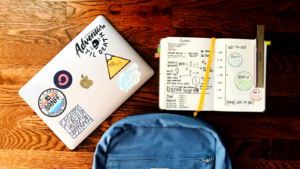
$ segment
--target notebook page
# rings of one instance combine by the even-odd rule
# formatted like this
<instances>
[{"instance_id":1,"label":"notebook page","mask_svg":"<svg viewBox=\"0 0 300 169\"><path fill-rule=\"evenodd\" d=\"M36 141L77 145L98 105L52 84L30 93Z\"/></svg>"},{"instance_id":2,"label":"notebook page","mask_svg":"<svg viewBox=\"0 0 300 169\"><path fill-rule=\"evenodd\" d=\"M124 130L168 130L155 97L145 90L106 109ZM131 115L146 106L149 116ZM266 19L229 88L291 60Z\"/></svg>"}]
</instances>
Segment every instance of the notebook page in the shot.
<instances>
[{"instance_id":1,"label":"notebook page","mask_svg":"<svg viewBox=\"0 0 300 169\"><path fill-rule=\"evenodd\" d=\"M260 112L264 111L265 105L265 88L255 88L254 81L255 76L254 63L256 55L255 51L255 40L237 39L218 39L216 43L215 49L218 49L215 51L215 91L214 110L219 111L239 111Z\"/></svg>"},{"instance_id":2,"label":"notebook page","mask_svg":"<svg viewBox=\"0 0 300 169\"><path fill-rule=\"evenodd\" d=\"M164 65L164 70L165 78L159 83L164 83L164 87L163 91L164 95L160 95L160 99L165 99L162 101L165 105L164 108L168 110L190 110L194 111L198 108L200 97L205 75L206 65L208 61L209 53L211 42L211 38L197 38L171 37L166 39L164 44L160 47L162 48L161 57L165 57L159 61L165 60L164 61L159 63ZM213 110L214 91L213 88L214 83L213 74L214 62L212 62L211 69L204 102L203 110Z\"/></svg>"}]
</instances>

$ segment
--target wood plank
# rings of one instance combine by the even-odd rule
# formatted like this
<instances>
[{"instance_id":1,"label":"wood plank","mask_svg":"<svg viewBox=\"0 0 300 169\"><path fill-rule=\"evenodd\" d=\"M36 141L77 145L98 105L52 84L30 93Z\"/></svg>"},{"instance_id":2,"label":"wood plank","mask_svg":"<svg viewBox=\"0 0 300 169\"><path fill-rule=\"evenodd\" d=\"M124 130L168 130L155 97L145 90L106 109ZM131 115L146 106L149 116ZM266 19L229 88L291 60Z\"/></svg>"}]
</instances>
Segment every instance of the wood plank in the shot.
<instances>
[{"instance_id":1,"label":"wood plank","mask_svg":"<svg viewBox=\"0 0 300 169\"><path fill-rule=\"evenodd\" d=\"M11 43L9 44L1 44L0 47L0 54L2 54L0 57L0 62L4 64L23 64L27 65L30 64L41 65L45 65L62 50L65 46L66 45L48 45L36 44L16 43Z\"/></svg>"},{"instance_id":2,"label":"wood plank","mask_svg":"<svg viewBox=\"0 0 300 169\"><path fill-rule=\"evenodd\" d=\"M28 104L19 96L18 92L21 88L24 85L0 85L0 106L25 106Z\"/></svg>"},{"instance_id":3,"label":"wood plank","mask_svg":"<svg viewBox=\"0 0 300 169\"><path fill-rule=\"evenodd\" d=\"M94 152L72 152L50 151L43 151L21 150L0 150L0 153L2 157L0 160L2 167L7 168L73 168L77 167L84 168L91 168L92 166ZM274 160L256 159L234 158L231 159L234 168L248 169L259 168L271 169L272 168L296 168L300 167L300 160Z\"/></svg>"},{"instance_id":4,"label":"wood plank","mask_svg":"<svg viewBox=\"0 0 300 169\"><path fill-rule=\"evenodd\" d=\"M292 169L299 168L300 166L300 161L298 160L293 161L291 160L277 160L279 159L273 160L268 160L262 159L254 160L250 160L242 158L237 158L239 159L231 159L233 168L244 169L252 169L257 168L270 169L283 168L288 169Z\"/></svg>"},{"instance_id":5,"label":"wood plank","mask_svg":"<svg viewBox=\"0 0 300 169\"><path fill-rule=\"evenodd\" d=\"M1 107L0 110L0 128L4 127L8 128L12 128L16 127L21 128L34 128L38 127L40 129L49 129L49 128L34 112L29 106L20 106L16 107Z\"/></svg>"},{"instance_id":6,"label":"wood plank","mask_svg":"<svg viewBox=\"0 0 300 169\"><path fill-rule=\"evenodd\" d=\"M114 26L118 25L129 26L152 27L157 26L171 26L171 16L172 10L171 6L161 5L152 5L130 4L125 4L121 5L115 4L104 4L97 2L87 2L79 3L73 2L75 3L68 3L67 8L67 23L89 23L93 21L98 15L104 15L109 22Z\"/></svg>"},{"instance_id":7,"label":"wood plank","mask_svg":"<svg viewBox=\"0 0 300 169\"><path fill-rule=\"evenodd\" d=\"M1 29L0 30L0 63L13 64L41 64L45 65L47 63L60 51L71 41L71 39L68 33L68 30L75 28L79 25L75 24L67 24L47 23L42 24L28 24L24 25L16 24L6 25L0 24ZM32 27L36 27L33 31Z\"/></svg>"},{"instance_id":8,"label":"wood plank","mask_svg":"<svg viewBox=\"0 0 300 169\"><path fill-rule=\"evenodd\" d=\"M178 6L190 8L214 9L218 8L219 9L223 9L244 10L267 11L271 10L276 11L299 11L300 7L299 0L292 0L284 1L276 0L272 1L266 0L257 1L247 0L242 1L234 0L213 0L215 1L207 0L202 1L192 0L188 0L184 1L178 0L165 0L163 3L167 5ZM145 0L132 0L134 1L126 0L119 1L111 0L101 0L103 1L97 3L106 4L140 4L144 5L157 4L161 4L161 0L153 0L149 1ZM40 1L48 1L69 2L87 2L84 0L37 0ZM97 0L89 0L89 2L97 2Z\"/></svg>"},{"instance_id":9,"label":"wood plank","mask_svg":"<svg viewBox=\"0 0 300 169\"><path fill-rule=\"evenodd\" d=\"M67 31L78 26L77 24L62 24L48 23L50 24L32 25L0 25L0 63L5 64L41 64L45 65L47 63L69 43L71 39ZM32 27L36 27L33 31Z\"/></svg>"},{"instance_id":10,"label":"wood plank","mask_svg":"<svg viewBox=\"0 0 300 169\"><path fill-rule=\"evenodd\" d=\"M56 24L43 24L39 25L29 25L25 26L19 25L15 25L5 26L0 29L0 63L13 64L13 63L22 64L39 64L41 63L46 64L61 50L85 28L89 24L64 24L60 25ZM168 27L142 27L120 26L116 26L116 28L121 34L136 50L143 51L147 50L147 52L150 54L146 56L151 59L155 52L158 44L161 38L169 36L199 37L251 38L255 38L254 32L245 30L246 31L218 30L214 31L207 29L191 29L185 28L175 29ZM297 56L297 52L300 44L297 40L300 36L300 33L278 33L266 32L266 39L271 40L274 44L270 47L268 47L268 55L270 56L291 57L287 61L296 59L291 58L292 55ZM32 26L36 28L36 30L32 30ZM153 50L152 54L148 52ZM292 64L285 66L294 66ZM275 69L278 67L276 64Z\"/></svg>"},{"instance_id":11,"label":"wood plank","mask_svg":"<svg viewBox=\"0 0 300 169\"><path fill-rule=\"evenodd\" d=\"M34 150L36 151L28 150L0 150L1 157L0 162L2 168L92 168L94 152L71 152L51 151L40 151Z\"/></svg>"},{"instance_id":12,"label":"wood plank","mask_svg":"<svg viewBox=\"0 0 300 169\"><path fill-rule=\"evenodd\" d=\"M231 158L235 158L236 159L240 158L249 159L254 159L279 160L277 159L286 160L298 160L300 155L299 142L300 140L280 139L258 138L230 138L224 137L223 139L225 143L227 149L229 153Z\"/></svg>"},{"instance_id":13,"label":"wood plank","mask_svg":"<svg viewBox=\"0 0 300 169\"><path fill-rule=\"evenodd\" d=\"M33 65L27 65L9 64L0 64L0 84L5 85L24 85L33 77L44 67L43 63L39 63L41 64Z\"/></svg>"},{"instance_id":14,"label":"wood plank","mask_svg":"<svg viewBox=\"0 0 300 169\"><path fill-rule=\"evenodd\" d=\"M116 3L121 4L136 3L143 3L148 1L146 0L124 0L120 1L112 0L101 0L101 3L105 4L108 3ZM35 0L38 1L45 2L43 1L50 2L69 2L67 3L74 2L86 2L87 0ZM89 3L90 2L96 2L99 0L88 0Z\"/></svg>"},{"instance_id":15,"label":"wood plank","mask_svg":"<svg viewBox=\"0 0 300 169\"><path fill-rule=\"evenodd\" d=\"M11 63L24 64L39 64L41 61L44 65L48 62L73 39L89 24L65 24L60 25L56 24L42 24L40 25L29 25L25 26L19 25L15 25L5 26L0 29L0 63L13 64ZM120 26L116 26L116 28L121 34L136 50L143 51L155 50L147 56L150 60L155 52L158 44L161 38L169 36L198 37L238 38L255 38L255 34L253 31L241 30L237 31L229 30L190 29L186 28L175 29L168 27L142 27ZM296 40L300 37L300 33L282 33L266 32L266 39L271 40L273 45L268 48L268 60L272 60L276 65L272 68L276 69L280 66L283 68L291 66L292 70L294 69L293 61L294 60L299 63L296 56L300 43ZM272 55L280 58L286 57L289 59L280 59L276 62L272 59ZM280 64L286 64L285 61L292 61L290 65L277 65ZM37 28L36 30L32 30L32 26Z\"/></svg>"},{"instance_id":16,"label":"wood plank","mask_svg":"<svg viewBox=\"0 0 300 169\"><path fill-rule=\"evenodd\" d=\"M0 23L0 34L1 46L10 45L11 42L15 42L27 44L54 44L58 45L61 44L68 44L71 40L71 39L68 33L69 30L77 27L81 24L71 24L49 23L44 23L38 24L40 23L32 24L6 24ZM14 46L11 46L12 49L14 49ZM31 28L34 27L34 29Z\"/></svg>"},{"instance_id":17,"label":"wood plank","mask_svg":"<svg viewBox=\"0 0 300 169\"><path fill-rule=\"evenodd\" d=\"M0 4L0 21L3 25L3 23L9 24L16 23L40 23L59 22L61 23L66 21L66 3L62 2L34 2L26 1L17 0L13 1L1 1Z\"/></svg>"},{"instance_id":18,"label":"wood plank","mask_svg":"<svg viewBox=\"0 0 300 169\"><path fill-rule=\"evenodd\" d=\"M205 0L203 1L199 1L182 5L181 6L181 7L190 8L213 9L222 9L246 11L300 11L300 1L298 0L290 0L286 1L276 0L271 1L267 0L262 0L258 1L248 0L241 1L237 0L215 0L213 1L209 0Z\"/></svg>"},{"instance_id":19,"label":"wood plank","mask_svg":"<svg viewBox=\"0 0 300 169\"><path fill-rule=\"evenodd\" d=\"M1 54L8 55L9 52L15 55L19 54L14 49L18 46L18 50L25 58L28 54L24 53L24 51L36 52L33 49L45 48L45 50L52 51L46 46L37 46L40 45L60 45L65 46L81 32L89 23L67 24L38 24L22 25L18 24L4 25L0 23L1 28L0 31L0 46L6 49L2 49ZM186 28L180 29L174 29L170 27L159 26L153 27L144 27L120 26L116 25L115 27L126 40L131 44L144 47L156 48L161 38L172 36L204 37L213 37L254 38L253 32L241 31L237 32L218 30L217 31L205 29L190 29ZM34 56L37 55L38 58L39 56L37 51ZM32 31L32 26L36 28ZM63 47L58 47L59 51Z\"/></svg>"},{"instance_id":20,"label":"wood plank","mask_svg":"<svg viewBox=\"0 0 300 169\"><path fill-rule=\"evenodd\" d=\"M15 128L1 128L0 131L0 141L1 139L0 145L0 149L16 149L35 150L69 150L61 140L49 129L41 130L37 129Z\"/></svg>"},{"instance_id":21,"label":"wood plank","mask_svg":"<svg viewBox=\"0 0 300 169\"><path fill-rule=\"evenodd\" d=\"M300 12L284 12L284 13L273 11L247 11L219 10L197 9L193 9L178 7L173 8L172 23L173 28L196 28L220 30L232 30L236 31L245 30L255 32L256 25L265 25L265 32L292 32L296 33L299 32L300 21L299 23L300 18Z\"/></svg>"},{"instance_id":22,"label":"wood plank","mask_svg":"<svg viewBox=\"0 0 300 169\"><path fill-rule=\"evenodd\" d=\"M271 75L268 77L267 78L267 87L266 91L268 96L299 96L300 94L300 89L294 84L298 84L299 82L299 75L282 75L278 73Z\"/></svg>"},{"instance_id":23,"label":"wood plank","mask_svg":"<svg viewBox=\"0 0 300 169\"><path fill-rule=\"evenodd\" d=\"M162 1L158 0L150 0L152 1L146 0L124 0L120 1L112 0L100 0L102 1L94 0L88 0L89 3L93 2L97 2L97 4L137 4L146 5L161 4ZM163 3L165 5L180 5L187 4L195 2L197 2L197 0L184 0L186 1L178 0L164 0ZM87 2L87 0L36 0L39 1L43 1L60 2L66 2L70 3L74 2L78 3Z\"/></svg>"}]
</instances>

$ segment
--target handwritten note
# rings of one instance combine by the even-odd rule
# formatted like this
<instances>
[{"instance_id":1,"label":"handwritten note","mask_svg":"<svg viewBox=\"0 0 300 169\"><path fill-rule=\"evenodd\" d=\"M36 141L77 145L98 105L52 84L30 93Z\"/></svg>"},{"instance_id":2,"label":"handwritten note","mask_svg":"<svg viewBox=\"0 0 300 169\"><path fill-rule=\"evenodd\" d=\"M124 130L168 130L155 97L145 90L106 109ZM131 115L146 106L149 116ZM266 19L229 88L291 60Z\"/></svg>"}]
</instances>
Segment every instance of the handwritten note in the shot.
<instances>
[{"instance_id":1,"label":"handwritten note","mask_svg":"<svg viewBox=\"0 0 300 169\"><path fill-rule=\"evenodd\" d=\"M207 39L187 38L170 38L169 42L167 42L166 58L165 67L165 89L166 93L165 98L165 107L169 109L180 109L191 110L195 109L198 105L194 103L194 101L199 102L201 92L203 85L207 63L209 55L210 43L211 39ZM209 79L206 92L206 96L211 99L213 99L213 68L211 68L210 73L211 73ZM207 105L206 108L211 109L213 105Z\"/></svg>"},{"instance_id":2,"label":"handwritten note","mask_svg":"<svg viewBox=\"0 0 300 169\"><path fill-rule=\"evenodd\" d=\"M233 39L218 39L218 43L215 47L215 64L217 77L215 83L215 90L214 109L222 111L263 111L265 106L265 101L260 101L262 96L262 91L258 95L256 91L260 91L259 89L255 89L254 83L255 59L256 56L255 51L255 40ZM265 89L261 89L261 90L265 92Z\"/></svg>"}]
</instances>

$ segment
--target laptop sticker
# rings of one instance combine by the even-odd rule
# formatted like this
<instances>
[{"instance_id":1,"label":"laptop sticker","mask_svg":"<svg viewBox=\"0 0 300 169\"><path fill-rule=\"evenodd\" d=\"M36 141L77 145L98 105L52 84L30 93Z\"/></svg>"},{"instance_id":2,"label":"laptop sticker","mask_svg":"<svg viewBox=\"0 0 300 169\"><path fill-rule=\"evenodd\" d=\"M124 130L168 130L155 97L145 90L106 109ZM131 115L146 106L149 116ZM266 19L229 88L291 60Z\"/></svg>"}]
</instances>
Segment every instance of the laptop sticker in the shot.
<instances>
[{"instance_id":1,"label":"laptop sticker","mask_svg":"<svg viewBox=\"0 0 300 169\"><path fill-rule=\"evenodd\" d=\"M30 87L26 86L21 90L20 91L21 96L26 98L29 101L33 100L39 93L43 90L42 87L34 85Z\"/></svg>"},{"instance_id":2,"label":"laptop sticker","mask_svg":"<svg viewBox=\"0 0 300 169\"><path fill-rule=\"evenodd\" d=\"M61 89L65 89L69 87L72 83L72 76L68 71L62 70L58 72L57 72L54 77L54 83L57 88Z\"/></svg>"},{"instance_id":3,"label":"laptop sticker","mask_svg":"<svg viewBox=\"0 0 300 169\"><path fill-rule=\"evenodd\" d=\"M109 76L110 80L111 79L127 65L127 64L131 61L120 57L105 53L107 54L105 54L107 65Z\"/></svg>"},{"instance_id":4,"label":"laptop sticker","mask_svg":"<svg viewBox=\"0 0 300 169\"><path fill-rule=\"evenodd\" d=\"M126 92L139 82L140 80L141 73L138 70L138 65L135 63L133 63L127 71L122 73L119 78L117 82L121 90L125 91Z\"/></svg>"},{"instance_id":5,"label":"laptop sticker","mask_svg":"<svg viewBox=\"0 0 300 169\"><path fill-rule=\"evenodd\" d=\"M67 101L65 96L62 92L57 89L48 89L44 91L43 91L38 100L38 104L39 108L43 114L50 117L54 117L58 116L62 114L66 108L67 104Z\"/></svg>"},{"instance_id":6,"label":"laptop sticker","mask_svg":"<svg viewBox=\"0 0 300 169\"><path fill-rule=\"evenodd\" d=\"M94 121L87 113L79 104L77 104L59 123L67 132L70 136L74 139L79 135Z\"/></svg>"},{"instance_id":7,"label":"laptop sticker","mask_svg":"<svg viewBox=\"0 0 300 169\"><path fill-rule=\"evenodd\" d=\"M106 50L108 47L108 39L104 32L102 31L106 28L105 24L103 24L98 26L97 26L93 29L81 39L81 41L76 43L75 46L76 51L76 55L80 58L84 55L88 55L90 57L96 57L102 55Z\"/></svg>"}]
</instances>

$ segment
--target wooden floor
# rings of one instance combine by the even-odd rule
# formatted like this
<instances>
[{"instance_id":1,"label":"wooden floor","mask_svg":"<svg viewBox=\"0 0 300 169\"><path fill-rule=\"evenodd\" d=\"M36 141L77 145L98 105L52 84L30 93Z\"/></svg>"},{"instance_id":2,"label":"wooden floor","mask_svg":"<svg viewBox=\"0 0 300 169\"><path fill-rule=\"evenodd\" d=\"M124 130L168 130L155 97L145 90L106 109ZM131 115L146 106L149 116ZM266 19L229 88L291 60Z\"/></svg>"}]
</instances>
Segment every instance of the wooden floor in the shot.
<instances>
[{"instance_id":1,"label":"wooden floor","mask_svg":"<svg viewBox=\"0 0 300 169\"><path fill-rule=\"evenodd\" d=\"M300 1L274 0L199 0L125 0L121 1L107 0L90 1L78 0L40 0L32 1L15 0L1 0L0 5L0 168L91 168L96 145L104 132L115 122L125 117L138 114L161 112L158 108L158 73L159 61L153 57L160 38L171 36L207 37L228 38L255 38L255 31L257 23L266 25L266 39L272 41L272 46L268 47L267 88L267 110L264 114L242 113L208 112L201 112L198 117L207 121L215 127L223 138L229 152L234 168L243 169L249 169L300 168L300 49ZM18 96L18 90L28 81L98 15L104 15L109 21L150 65L155 71L155 75L73 151L69 150L49 128L23 100ZM184 112L187 116L192 116L192 112Z\"/></svg>"}]
</instances>

